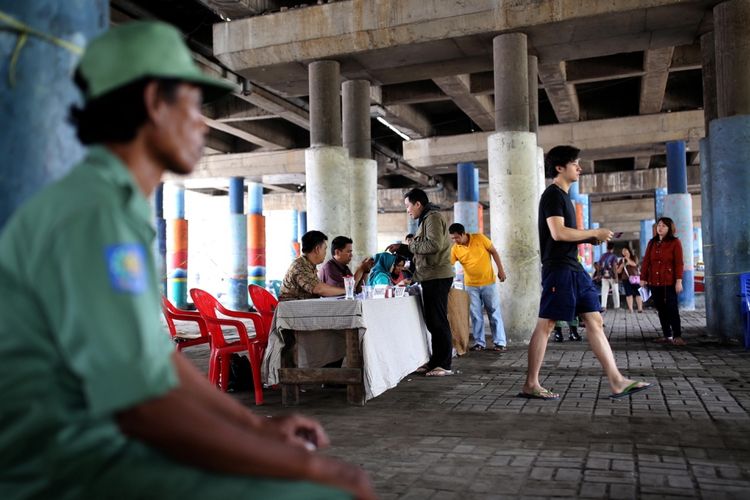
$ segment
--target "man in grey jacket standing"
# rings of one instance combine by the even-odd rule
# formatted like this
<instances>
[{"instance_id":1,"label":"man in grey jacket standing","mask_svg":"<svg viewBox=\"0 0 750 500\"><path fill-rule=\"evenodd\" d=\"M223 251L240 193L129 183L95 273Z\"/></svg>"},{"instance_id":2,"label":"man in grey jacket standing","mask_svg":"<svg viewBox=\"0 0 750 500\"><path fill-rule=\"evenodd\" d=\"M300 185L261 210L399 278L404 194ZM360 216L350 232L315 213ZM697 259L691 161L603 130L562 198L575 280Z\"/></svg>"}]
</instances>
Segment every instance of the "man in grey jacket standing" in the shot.
<instances>
[{"instance_id":1,"label":"man in grey jacket standing","mask_svg":"<svg viewBox=\"0 0 750 500\"><path fill-rule=\"evenodd\" d=\"M407 214L420 222L413 240L408 246L416 266L414 280L422 284L423 314L432 338L432 355L427 364L417 369L417 372L432 377L451 375L452 351L452 338L447 315L447 305L454 274L450 259L451 242L446 223L441 215L437 206L430 204L426 193L420 189L411 189L404 197Z\"/></svg>"}]
</instances>

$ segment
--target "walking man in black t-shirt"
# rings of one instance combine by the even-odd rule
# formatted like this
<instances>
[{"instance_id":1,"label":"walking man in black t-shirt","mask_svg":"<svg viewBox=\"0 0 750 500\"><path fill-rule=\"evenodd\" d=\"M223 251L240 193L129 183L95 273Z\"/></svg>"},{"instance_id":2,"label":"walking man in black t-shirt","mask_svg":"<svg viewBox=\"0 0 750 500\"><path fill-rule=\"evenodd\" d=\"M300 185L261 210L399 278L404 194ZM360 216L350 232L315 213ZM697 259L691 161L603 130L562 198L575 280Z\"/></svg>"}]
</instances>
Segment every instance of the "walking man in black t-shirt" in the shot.
<instances>
[{"instance_id":1,"label":"walking man in black t-shirt","mask_svg":"<svg viewBox=\"0 0 750 500\"><path fill-rule=\"evenodd\" d=\"M649 388L651 384L625 378L617 368L612 351L604 332L597 289L578 261L577 244L582 243L597 243L610 240L614 234L607 228L587 230L577 230L575 212L568 193L571 184L578 181L581 170L579 163L580 150L571 146L557 146L549 151L545 159L545 176L554 179L552 184L545 190L540 200L538 226L542 263L542 290L539 317L528 348L528 365L526 381L519 396L524 398L550 400L559 399L560 395L542 387L539 381L539 374L544 357L548 338L557 320L572 321L577 314L581 315L586 325L588 342L607 375L612 392L611 398L625 397Z\"/></svg>"}]
</instances>

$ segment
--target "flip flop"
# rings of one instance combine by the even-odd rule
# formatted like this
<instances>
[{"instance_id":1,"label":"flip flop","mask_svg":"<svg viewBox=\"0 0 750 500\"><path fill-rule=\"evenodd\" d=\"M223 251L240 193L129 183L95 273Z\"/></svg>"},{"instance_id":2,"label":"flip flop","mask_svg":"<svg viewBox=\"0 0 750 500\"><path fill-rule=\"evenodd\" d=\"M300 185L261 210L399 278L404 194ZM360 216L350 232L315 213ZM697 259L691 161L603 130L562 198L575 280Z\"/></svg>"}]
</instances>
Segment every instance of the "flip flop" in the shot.
<instances>
[{"instance_id":1,"label":"flip flop","mask_svg":"<svg viewBox=\"0 0 750 500\"><path fill-rule=\"evenodd\" d=\"M531 393L527 393L522 391L517 394L517 397L528 399L551 400L556 400L560 398L559 394L552 393L552 392L546 389L536 390Z\"/></svg>"},{"instance_id":2,"label":"flip flop","mask_svg":"<svg viewBox=\"0 0 750 500\"><path fill-rule=\"evenodd\" d=\"M447 370L440 367L436 367L431 370L426 372L425 375L427 377L440 377L449 376L453 375L453 374L452 370Z\"/></svg>"},{"instance_id":3,"label":"flip flop","mask_svg":"<svg viewBox=\"0 0 750 500\"><path fill-rule=\"evenodd\" d=\"M617 399L630 396L634 394L651 388L654 384L647 383L645 385L638 387L638 383L639 384L643 383L640 381L635 381L626 387L622 392L610 394L609 398L613 399Z\"/></svg>"},{"instance_id":4,"label":"flip flop","mask_svg":"<svg viewBox=\"0 0 750 500\"><path fill-rule=\"evenodd\" d=\"M422 374L424 374L431 370L427 364L425 364L415 369L413 373Z\"/></svg>"}]
</instances>

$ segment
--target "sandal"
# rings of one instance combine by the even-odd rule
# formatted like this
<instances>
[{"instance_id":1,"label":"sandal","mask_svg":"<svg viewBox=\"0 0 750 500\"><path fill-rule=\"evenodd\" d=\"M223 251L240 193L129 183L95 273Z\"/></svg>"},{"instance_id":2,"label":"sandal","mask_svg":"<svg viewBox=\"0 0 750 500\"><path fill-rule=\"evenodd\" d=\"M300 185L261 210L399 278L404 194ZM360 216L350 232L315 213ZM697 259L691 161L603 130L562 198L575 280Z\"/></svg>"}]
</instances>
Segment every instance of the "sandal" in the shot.
<instances>
[{"instance_id":1,"label":"sandal","mask_svg":"<svg viewBox=\"0 0 750 500\"><path fill-rule=\"evenodd\" d=\"M484 351L485 349L485 347L479 344L476 344L469 349L471 351Z\"/></svg>"},{"instance_id":2,"label":"sandal","mask_svg":"<svg viewBox=\"0 0 750 500\"><path fill-rule=\"evenodd\" d=\"M424 374L431 370L427 364L425 364L415 369L413 373L422 374Z\"/></svg>"},{"instance_id":3,"label":"sandal","mask_svg":"<svg viewBox=\"0 0 750 500\"><path fill-rule=\"evenodd\" d=\"M687 345L687 342L681 337L675 337L672 342L673 345L678 346L683 346Z\"/></svg>"},{"instance_id":4,"label":"sandal","mask_svg":"<svg viewBox=\"0 0 750 500\"><path fill-rule=\"evenodd\" d=\"M452 370L447 370L440 367L436 367L431 370L426 372L425 375L427 377L441 377L453 375L453 374Z\"/></svg>"},{"instance_id":5,"label":"sandal","mask_svg":"<svg viewBox=\"0 0 750 500\"><path fill-rule=\"evenodd\" d=\"M661 337L654 339L653 342L659 344L672 344L673 342L673 338L671 337Z\"/></svg>"},{"instance_id":6,"label":"sandal","mask_svg":"<svg viewBox=\"0 0 750 500\"><path fill-rule=\"evenodd\" d=\"M494 345L492 349L492 351L499 352L503 352L507 351L507 350L506 346L502 345Z\"/></svg>"},{"instance_id":7,"label":"sandal","mask_svg":"<svg viewBox=\"0 0 750 500\"><path fill-rule=\"evenodd\" d=\"M560 398L560 395L552 392L546 389L542 388L542 389L535 390L529 393L522 391L517 394L517 397L528 399L553 400L556 400Z\"/></svg>"}]
</instances>

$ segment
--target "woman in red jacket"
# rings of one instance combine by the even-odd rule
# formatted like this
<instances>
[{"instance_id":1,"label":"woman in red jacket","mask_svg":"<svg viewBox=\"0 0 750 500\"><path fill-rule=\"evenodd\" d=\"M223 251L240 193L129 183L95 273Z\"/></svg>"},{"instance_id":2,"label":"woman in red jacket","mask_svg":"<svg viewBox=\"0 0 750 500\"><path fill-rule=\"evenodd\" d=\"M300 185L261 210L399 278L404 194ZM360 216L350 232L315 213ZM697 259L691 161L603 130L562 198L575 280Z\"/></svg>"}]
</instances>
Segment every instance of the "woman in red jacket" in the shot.
<instances>
[{"instance_id":1,"label":"woman in red jacket","mask_svg":"<svg viewBox=\"0 0 750 500\"><path fill-rule=\"evenodd\" d=\"M642 266L640 278L641 286L648 286L650 290L659 315L660 322L663 330L663 338L656 339L655 342L678 345L682 346L687 344L681 336L681 324L678 309L677 295L683 291L682 279L683 271L683 254L681 242L674 235L674 222L669 217L660 217L656 226L656 234L648 244Z\"/></svg>"}]
</instances>

